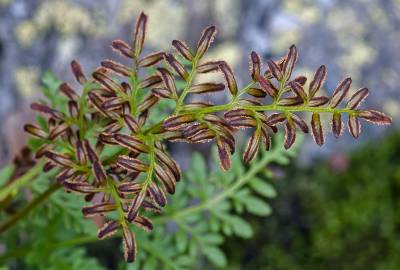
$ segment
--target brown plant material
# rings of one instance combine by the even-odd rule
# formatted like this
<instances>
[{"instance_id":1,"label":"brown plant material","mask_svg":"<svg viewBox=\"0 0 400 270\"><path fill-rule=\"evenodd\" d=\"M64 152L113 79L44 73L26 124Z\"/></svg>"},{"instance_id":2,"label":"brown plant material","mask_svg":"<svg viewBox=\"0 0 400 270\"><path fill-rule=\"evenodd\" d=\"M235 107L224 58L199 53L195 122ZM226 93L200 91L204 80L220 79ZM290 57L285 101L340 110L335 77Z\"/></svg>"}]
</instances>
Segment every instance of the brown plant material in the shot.
<instances>
[{"instance_id":1,"label":"brown plant material","mask_svg":"<svg viewBox=\"0 0 400 270\"><path fill-rule=\"evenodd\" d=\"M198 93L196 94L210 93L224 90L225 89L225 85L220 83L203 83L201 84L195 85L190 88L190 93Z\"/></svg>"},{"instance_id":2,"label":"brown plant material","mask_svg":"<svg viewBox=\"0 0 400 270\"><path fill-rule=\"evenodd\" d=\"M358 138L361 132L361 126L360 122L356 116L355 115L351 115L349 116L348 125L349 131L351 135L355 138Z\"/></svg>"},{"instance_id":3,"label":"brown plant material","mask_svg":"<svg viewBox=\"0 0 400 270\"><path fill-rule=\"evenodd\" d=\"M27 124L23 129L43 143L36 151L36 158L44 158L48 161L44 167L44 171L59 169L55 180L68 191L83 194L88 200L99 194L104 200L82 209L84 216L103 215L114 210L118 215L117 220L108 220L97 232L99 239L107 238L122 229L125 260L130 262L135 260L137 247L134 234L129 228L129 222L147 231L152 231L153 223L147 216L148 212L160 213L168 201L167 193L173 194L179 182L181 174L178 164L166 150L164 143L178 141L192 143L215 142L222 170L229 170L236 143L234 135L239 129L248 129L251 135L243 152L244 161L249 162L256 157L260 148L269 150L272 137L284 126L285 137L284 146L287 150L295 144L297 132L311 133L317 145L322 145L324 141L322 114L332 115L332 132L338 138L343 131L342 116L349 115L348 126L350 134L356 138L360 136L362 120L379 125L391 124L391 118L376 110L365 110L358 108L370 92L364 87L350 97L348 95L352 80L348 78L338 84L331 97L319 96L318 93L323 86L327 73L325 66L320 66L311 80L310 86L305 90L306 76L300 75L291 79L298 57L298 52L294 45L289 48L287 55L279 60L269 60L264 71L261 57L255 52L250 53L250 83L242 88L239 87L232 69L225 61L203 61L202 58L209 48L216 34L216 26L209 26L202 32L196 48L190 48L184 41L174 40L171 45L180 57L168 52L155 52L142 57L148 18L142 12L135 25L132 44L118 39L112 42L112 48L123 56L127 57L133 66L126 66L112 60L105 60L90 76L86 76L78 61L72 61L71 66L75 78L85 88L81 95L66 83L61 84L59 91L66 97L66 108L52 108L44 103L33 103L30 108L46 117L47 122L40 125ZM229 103L216 105L201 101L186 102L185 97L191 95L212 94L226 89L230 99ZM158 123L148 122L150 113L165 99L177 104L172 114L166 116ZM219 72L225 80L225 84L213 82L192 83L196 74ZM111 145L119 151L109 157L104 152L106 145ZM302 111L313 114L310 125L303 120ZM140 69L145 69L148 75L142 79ZM179 87L178 80L184 81L185 87ZM347 105L341 107L342 101L349 98Z\"/></svg>"},{"instance_id":4,"label":"brown plant material","mask_svg":"<svg viewBox=\"0 0 400 270\"><path fill-rule=\"evenodd\" d=\"M360 105L366 98L369 94L369 92L367 88L363 88L359 90L350 98L350 99L347 104L346 107L352 110L357 109Z\"/></svg>"},{"instance_id":5,"label":"brown plant material","mask_svg":"<svg viewBox=\"0 0 400 270\"><path fill-rule=\"evenodd\" d=\"M134 36L133 47L134 54L137 59L140 55L142 51L146 35L148 17L142 12L139 16L135 26Z\"/></svg>"},{"instance_id":6,"label":"brown plant material","mask_svg":"<svg viewBox=\"0 0 400 270\"><path fill-rule=\"evenodd\" d=\"M313 113L311 123L313 137L315 141L319 146L323 145L324 141L324 137L320 116L318 113Z\"/></svg>"},{"instance_id":7,"label":"brown plant material","mask_svg":"<svg viewBox=\"0 0 400 270\"><path fill-rule=\"evenodd\" d=\"M347 78L343 80L343 81L339 83L334 92L331 98L330 103L330 107L334 108L338 106L341 101L345 98L350 88L352 82L351 78Z\"/></svg>"},{"instance_id":8,"label":"brown plant material","mask_svg":"<svg viewBox=\"0 0 400 270\"><path fill-rule=\"evenodd\" d=\"M164 56L166 61L169 65L182 79L187 80L189 76L189 75L184 66L171 54L165 54L165 56Z\"/></svg>"},{"instance_id":9,"label":"brown plant material","mask_svg":"<svg viewBox=\"0 0 400 270\"><path fill-rule=\"evenodd\" d=\"M231 94L235 96L236 95L238 91L238 87L232 70L228 64L224 62L225 63L221 63L219 66L220 69L223 74L226 81L227 86L231 93Z\"/></svg>"},{"instance_id":10,"label":"brown plant material","mask_svg":"<svg viewBox=\"0 0 400 270\"><path fill-rule=\"evenodd\" d=\"M156 65L158 63L164 59L165 53L163 52L154 52L156 53L152 53L146 56L139 61L139 67L148 67Z\"/></svg>"},{"instance_id":11,"label":"brown plant material","mask_svg":"<svg viewBox=\"0 0 400 270\"><path fill-rule=\"evenodd\" d=\"M250 138L244 151L243 158L244 162L248 163L249 162L254 159L258 151L261 137L261 130L259 129L257 129Z\"/></svg>"},{"instance_id":12,"label":"brown plant material","mask_svg":"<svg viewBox=\"0 0 400 270\"><path fill-rule=\"evenodd\" d=\"M211 62L206 62L202 64L200 64L197 68L197 72L200 73L206 73L215 72L219 71L219 66L225 62L221 61L209 61Z\"/></svg>"},{"instance_id":13,"label":"brown plant material","mask_svg":"<svg viewBox=\"0 0 400 270\"><path fill-rule=\"evenodd\" d=\"M309 89L309 94L310 98L313 98L317 92L321 89L325 81L327 74L326 67L323 65L317 69L317 70L310 84Z\"/></svg>"},{"instance_id":14,"label":"brown plant material","mask_svg":"<svg viewBox=\"0 0 400 270\"><path fill-rule=\"evenodd\" d=\"M342 133L343 127L342 129L343 124L341 118L341 114L339 113L334 113L332 120L332 131L335 137L338 138Z\"/></svg>"},{"instance_id":15,"label":"brown plant material","mask_svg":"<svg viewBox=\"0 0 400 270\"><path fill-rule=\"evenodd\" d=\"M174 40L173 42L172 40L172 45L180 55L186 59L186 60L191 61L193 60L193 55L188 46L185 42L178 40Z\"/></svg>"},{"instance_id":16,"label":"brown plant material","mask_svg":"<svg viewBox=\"0 0 400 270\"><path fill-rule=\"evenodd\" d=\"M116 40L112 42L112 49L124 56L129 58L133 58L134 56L134 52L130 46L125 42L121 40Z\"/></svg>"},{"instance_id":17,"label":"brown plant material","mask_svg":"<svg viewBox=\"0 0 400 270\"><path fill-rule=\"evenodd\" d=\"M123 239L124 253L124 257L127 262L131 262L135 261L137 251L136 244L136 240L134 234L126 227L127 226L123 227Z\"/></svg>"},{"instance_id":18,"label":"brown plant material","mask_svg":"<svg viewBox=\"0 0 400 270\"><path fill-rule=\"evenodd\" d=\"M205 28L202 33L197 45L196 57L197 59L201 59L202 57L206 52L209 48L214 39L215 35L216 35L217 31L215 26L208 26L210 27Z\"/></svg>"},{"instance_id":19,"label":"brown plant material","mask_svg":"<svg viewBox=\"0 0 400 270\"><path fill-rule=\"evenodd\" d=\"M293 121L287 121L285 127L285 140L284 147L285 149L289 149L294 143L296 139L296 130L295 125Z\"/></svg>"},{"instance_id":20,"label":"brown plant material","mask_svg":"<svg viewBox=\"0 0 400 270\"><path fill-rule=\"evenodd\" d=\"M253 51L250 56L250 73L253 80L258 80L256 79L260 76L261 70L261 59L259 55L255 52Z\"/></svg>"},{"instance_id":21,"label":"brown plant material","mask_svg":"<svg viewBox=\"0 0 400 270\"><path fill-rule=\"evenodd\" d=\"M71 68L74 75L77 81L81 84L85 84L87 80L82 69L81 65L75 60L74 59L71 63Z\"/></svg>"},{"instance_id":22,"label":"brown plant material","mask_svg":"<svg viewBox=\"0 0 400 270\"><path fill-rule=\"evenodd\" d=\"M105 223L98 231L97 235L99 239L104 239L111 236L117 232L120 226L119 222L117 221L112 220Z\"/></svg>"}]
</instances>

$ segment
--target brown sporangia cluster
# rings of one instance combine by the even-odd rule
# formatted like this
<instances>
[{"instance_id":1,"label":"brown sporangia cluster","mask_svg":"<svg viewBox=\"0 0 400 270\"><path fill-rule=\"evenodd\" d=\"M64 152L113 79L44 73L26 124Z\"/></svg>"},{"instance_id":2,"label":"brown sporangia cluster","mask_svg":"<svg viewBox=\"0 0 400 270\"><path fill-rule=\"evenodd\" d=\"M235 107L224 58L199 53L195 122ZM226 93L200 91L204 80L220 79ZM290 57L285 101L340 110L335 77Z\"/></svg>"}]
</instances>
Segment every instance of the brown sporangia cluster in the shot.
<instances>
[{"instance_id":1,"label":"brown sporangia cluster","mask_svg":"<svg viewBox=\"0 0 400 270\"><path fill-rule=\"evenodd\" d=\"M166 150L164 142L179 140L194 143L215 141L222 168L226 170L231 166L230 157L235 149L234 133L239 129L251 129L252 133L243 154L244 161L249 162L255 157L261 144L268 151L271 138L278 130L278 125L284 125L285 135L284 148L289 149L295 141L297 132L311 133L318 146L324 144L324 134L320 114L326 113L332 115L332 132L338 138L343 132L342 115L348 115L348 128L352 136L357 138L361 131L360 119L376 124L386 125L391 123L391 118L376 110L362 110L358 107L368 95L368 90L364 87L348 98L351 81L348 77L338 84L331 97L320 95L319 91L323 86L327 74L325 66L319 67L307 87L305 76L291 77L298 57L296 46L291 46L287 55L277 61L269 60L264 70L260 56L254 51L250 56L250 69L251 81L246 87L239 88L231 67L224 61L203 61L202 57L209 48L216 34L216 28L212 26L205 28L194 51L183 41L175 40L171 43L176 53L157 52L141 57L146 33L147 16L142 13L137 20L132 45L118 39L112 43L112 48L130 61L132 65L127 66L111 60L104 60L91 77L86 76L78 62L71 63L73 73L83 89L81 96L67 82L60 85L60 91L68 100L68 113L41 103L32 104L32 109L48 117L47 129L29 124L24 127L26 131L43 140L43 145L36 153L37 158L45 157L48 161L44 167L46 171L56 167L59 171L55 180L67 190L83 194L92 205L82 208L83 215L87 217L117 212L119 219L109 219L98 232L98 237L102 239L110 236L119 230L122 231L126 262L135 261L136 249L135 237L128 224L133 224L148 231L153 229L152 221L145 215L147 211L160 212L167 202L166 193L173 194L181 173L178 165ZM230 100L227 104L217 105L201 101L186 102L186 96L223 91L226 87L229 91ZM175 101L175 111L167 113L163 121L153 124L148 121L151 109L163 98ZM218 71L225 80L225 84L216 82L194 84L195 75ZM301 116L302 111L312 113L311 124L306 123ZM106 146L115 150L112 155L104 155ZM177 80L185 82L183 90L177 87ZM147 76L139 77L139 70L147 70Z\"/></svg>"}]
</instances>

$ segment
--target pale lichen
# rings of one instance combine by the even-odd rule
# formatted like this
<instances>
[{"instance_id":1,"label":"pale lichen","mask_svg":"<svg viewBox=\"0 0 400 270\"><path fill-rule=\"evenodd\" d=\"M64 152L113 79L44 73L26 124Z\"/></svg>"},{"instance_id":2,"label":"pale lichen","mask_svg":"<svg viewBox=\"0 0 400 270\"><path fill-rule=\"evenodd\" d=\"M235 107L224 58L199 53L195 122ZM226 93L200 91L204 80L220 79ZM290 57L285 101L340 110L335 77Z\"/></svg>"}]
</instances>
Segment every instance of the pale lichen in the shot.
<instances>
[{"instance_id":1,"label":"pale lichen","mask_svg":"<svg viewBox=\"0 0 400 270\"><path fill-rule=\"evenodd\" d=\"M11 4L12 0L0 0L0 7L5 6L7 6Z\"/></svg>"},{"instance_id":2,"label":"pale lichen","mask_svg":"<svg viewBox=\"0 0 400 270\"><path fill-rule=\"evenodd\" d=\"M220 27L221 35L224 38L230 38L234 37L238 30L240 21L236 18L240 18L240 2L237 0L221 0L217 1L212 1L214 4L214 8L215 16Z\"/></svg>"},{"instance_id":3,"label":"pale lichen","mask_svg":"<svg viewBox=\"0 0 400 270\"><path fill-rule=\"evenodd\" d=\"M39 84L40 72L38 68L30 66L25 66L27 67L21 67L16 69L15 72L15 78L16 88L22 97L26 98L30 98L29 97L34 95L37 90Z\"/></svg>"},{"instance_id":4,"label":"pale lichen","mask_svg":"<svg viewBox=\"0 0 400 270\"><path fill-rule=\"evenodd\" d=\"M81 32L91 36L96 36L104 34L106 32L103 24L102 24L100 19L80 5L67 0L58 0L54 1L45 1L41 3L30 20L27 20L17 26L15 31L16 37L22 47L29 47L41 34L53 29L54 29L61 34L67 36L71 36Z\"/></svg>"}]
</instances>

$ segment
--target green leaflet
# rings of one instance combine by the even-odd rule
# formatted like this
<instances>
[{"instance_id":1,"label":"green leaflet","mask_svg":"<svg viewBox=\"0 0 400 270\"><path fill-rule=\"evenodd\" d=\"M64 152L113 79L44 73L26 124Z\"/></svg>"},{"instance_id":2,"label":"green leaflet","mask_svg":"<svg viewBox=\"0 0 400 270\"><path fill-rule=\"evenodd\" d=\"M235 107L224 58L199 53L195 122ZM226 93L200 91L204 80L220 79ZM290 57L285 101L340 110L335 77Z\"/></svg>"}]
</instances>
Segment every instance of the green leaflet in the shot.
<instances>
[{"instance_id":1,"label":"green leaflet","mask_svg":"<svg viewBox=\"0 0 400 270\"><path fill-rule=\"evenodd\" d=\"M221 268L226 266L227 262L227 260L225 254L218 248L214 246L209 246L204 249L204 254L207 258L209 260L216 266Z\"/></svg>"},{"instance_id":2,"label":"green leaflet","mask_svg":"<svg viewBox=\"0 0 400 270\"><path fill-rule=\"evenodd\" d=\"M246 203L245 201L247 211L253 214L263 216L270 215L272 211L271 207L265 202L258 198L254 197L249 197L251 198L247 198Z\"/></svg>"},{"instance_id":3,"label":"green leaflet","mask_svg":"<svg viewBox=\"0 0 400 270\"><path fill-rule=\"evenodd\" d=\"M249 184L252 189L259 194L267 198L275 198L277 195L277 193L274 187L269 183L259 178L256 178L256 177L250 181Z\"/></svg>"}]
</instances>

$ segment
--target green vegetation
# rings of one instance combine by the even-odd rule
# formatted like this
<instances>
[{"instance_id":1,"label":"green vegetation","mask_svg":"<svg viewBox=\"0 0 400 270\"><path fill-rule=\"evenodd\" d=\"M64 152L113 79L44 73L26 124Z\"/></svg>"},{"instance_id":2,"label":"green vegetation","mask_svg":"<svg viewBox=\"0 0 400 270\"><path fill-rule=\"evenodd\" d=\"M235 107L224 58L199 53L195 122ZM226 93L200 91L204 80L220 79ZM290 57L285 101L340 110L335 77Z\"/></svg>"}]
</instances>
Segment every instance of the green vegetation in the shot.
<instances>
[{"instance_id":1,"label":"green vegetation","mask_svg":"<svg viewBox=\"0 0 400 270\"><path fill-rule=\"evenodd\" d=\"M399 213L400 197L400 134L393 134L378 143L372 141L363 148L352 153L348 160L347 170L336 172L333 168L332 162L314 162L312 168L304 170L292 168L284 179L276 181L279 197L273 202L274 216L267 220L249 218L251 223L258 224L255 233L258 239L246 241L247 251L241 252L242 243L230 242L226 245L229 257L237 259L237 265L242 265L243 269L312 269L345 269L352 270L365 269L394 270L400 266L400 248L399 239L400 217ZM347 162L344 155L342 161Z\"/></svg>"},{"instance_id":2,"label":"green vegetation","mask_svg":"<svg viewBox=\"0 0 400 270\"><path fill-rule=\"evenodd\" d=\"M253 51L250 55L250 80L244 87L239 86L231 67L224 61L208 61L203 59L217 32L214 25L204 29L195 48L190 48L184 41L172 40L173 52L156 52L143 56L148 17L142 12L137 19L132 43L116 40L112 42L113 49L129 59L128 66L107 59L90 75L85 74L78 60L71 61L71 69L81 88L79 92L49 73L44 76L42 91L46 98L32 104L31 108L38 113L35 124L26 124L24 129L34 137L14 164L1 170L0 213L0 235L5 251L0 260L12 269L104 269L185 269L217 267L228 267L229 263L221 246L228 237L250 238L253 234L251 216L268 216L273 211L268 201L278 194L269 181L274 175L269 166L286 165L295 152L303 133L311 133L316 144L323 145L325 138L321 115L331 115L332 133L337 137L341 136L344 128L342 117L347 117L349 133L356 139L361 135L361 120L380 125L391 125L391 118L378 111L358 108L369 94L368 88L361 88L350 96L351 77L339 82L331 96L320 95L327 75L326 66L320 65L311 80L303 76L291 77L298 58L296 46L292 45L285 56L278 60L268 60L264 71L260 55ZM300 186L294 190L299 197L293 204L299 209L290 220L303 221L304 217L298 215L307 204L313 207L304 221L304 232L293 243L291 237L297 232L281 233L281 224L272 222L258 232L257 239L286 239L285 250L294 243L293 252L336 266L347 260L348 251L335 242L348 234L341 231L341 224L354 225L344 219L354 213L345 206L340 206L338 217L333 214L337 204L321 209L328 197L337 202L345 196L336 179L322 184L320 180L311 192ZM182 172L170 149L175 141L190 143L213 143L213 157L184 153L192 160L190 168ZM285 269L296 262L296 256L283 257L277 245L267 257L267 263L253 265ZM210 81L199 83L195 76L216 71L224 78L225 83ZM206 102L202 95L225 91L227 100L218 104ZM308 174L326 178L333 174L318 163ZM240 129L246 129L246 147L241 146L235 136ZM365 213L356 225L371 221L375 217L357 209L356 214ZM121 237L125 263L116 254L116 246ZM239 258L249 250L239 245L238 253L230 259ZM291 192L296 185L280 187L283 192ZM351 257L347 265L364 263ZM308 254L303 244L316 248ZM302 113L312 113L310 123ZM106 238L110 246L96 242ZM294 173L292 177L302 180L301 174ZM338 193L338 198L329 195L332 190ZM357 177L351 176L346 182L356 181ZM32 159L30 149L35 154L36 162ZM348 197L357 189L353 187L349 192ZM260 254L258 246L253 256ZM350 236L342 241L355 240ZM322 227L329 230L318 233ZM374 250L368 250L370 257Z\"/></svg>"}]
</instances>

